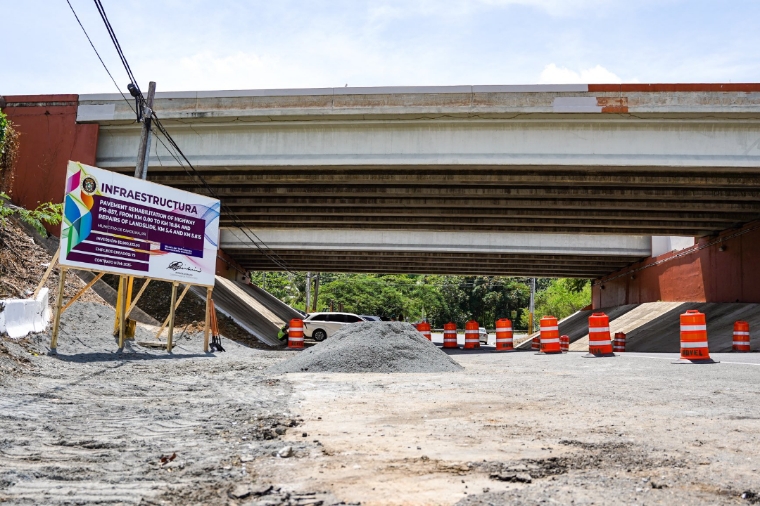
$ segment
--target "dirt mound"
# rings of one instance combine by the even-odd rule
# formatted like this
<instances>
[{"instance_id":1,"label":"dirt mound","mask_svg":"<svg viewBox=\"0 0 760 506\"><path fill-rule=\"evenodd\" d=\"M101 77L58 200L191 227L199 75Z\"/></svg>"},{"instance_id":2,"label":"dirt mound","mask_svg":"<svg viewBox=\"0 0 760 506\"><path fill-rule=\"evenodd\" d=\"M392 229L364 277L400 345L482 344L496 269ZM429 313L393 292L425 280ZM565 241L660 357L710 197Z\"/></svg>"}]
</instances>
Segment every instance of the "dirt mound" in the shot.
<instances>
[{"instance_id":1,"label":"dirt mound","mask_svg":"<svg viewBox=\"0 0 760 506\"><path fill-rule=\"evenodd\" d=\"M300 372L336 372L353 373L366 372L395 373L455 372L463 369L460 365L420 334L411 324L399 322L365 322L347 326L320 344L299 353L295 356L268 369L274 374Z\"/></svg>"},{"instance_id":2,"label":"dirt mound","mask_svg":"<svg viewBox=\"0 0 760 506\"><path fill-rule=\"evenodd\" d=\"M25 298L30 297L43 275L52 258L44 248L36 243L25 231L20 225L9 219L4 226L0 226L0 298ZM66 277L65 296L67 300L78 292L86 284L78 277L72 274ZM56 267L44 285L50 289L49 299L52 307L55 302L58 284L59 267ZM79 300L105 304L102 298L89 289Z\"/></svg>"}]
</instances>

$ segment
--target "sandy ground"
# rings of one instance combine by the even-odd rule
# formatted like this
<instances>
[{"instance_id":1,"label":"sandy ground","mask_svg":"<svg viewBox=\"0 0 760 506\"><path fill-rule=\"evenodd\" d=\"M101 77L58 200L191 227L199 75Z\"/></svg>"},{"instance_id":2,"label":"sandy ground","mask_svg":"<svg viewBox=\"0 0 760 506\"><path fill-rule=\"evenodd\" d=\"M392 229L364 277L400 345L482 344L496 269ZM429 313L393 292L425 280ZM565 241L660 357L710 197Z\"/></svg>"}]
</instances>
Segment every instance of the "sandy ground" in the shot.
<instances>
[{"instance_id":1,"label":"sandy ground","mask_svg":"<svg viewBox=\"0 0 760 506\"><path fill-rule=\"evenodd\" d=\"M11 356L24 359L0 380L0 500L12 504L341 504L599 504L751 504L760 490L760 380L760 354L715 356L723 362L707 366L670 364L670 356L633 354L607 359L584 359L580 353L541 357L531 353L453 352L464 372L424 374L267 374L265 368L297 352L255 350L225 340L226 353L203 355L199 335L182 337L172 355L131 343L122 355L115 353L113 338L89 336L69 321L70 334L60 340L58 357L46 356L45 336L19 343L1 342Z\"/></svg>"},{"instance_id":2,"label":"sandy ground","mask_svg":"<svg viewBox=\"0 0 760 506\"><path fill-rule=\"evenodd\" d=\"M262 476L285 478L304 487L329 488L340 498L365 504L450 504L460 500L465 504L535 504L542 501L564 504L740 504L742 494L759 492L760 439L760 354L719 356L725 363L707 366L670 364L674 356L629 354L607 359L584 359L580 353L541 357L529 352L498 354L485 351L475 354L460 351L454 356L466 369L461 373L418 375L357 375L293 374L286 376L293 385L295 409L305 420L301 428L324 444L325 454L308 467L287 461L260 468Z\"/></svg>"}]
</instances>

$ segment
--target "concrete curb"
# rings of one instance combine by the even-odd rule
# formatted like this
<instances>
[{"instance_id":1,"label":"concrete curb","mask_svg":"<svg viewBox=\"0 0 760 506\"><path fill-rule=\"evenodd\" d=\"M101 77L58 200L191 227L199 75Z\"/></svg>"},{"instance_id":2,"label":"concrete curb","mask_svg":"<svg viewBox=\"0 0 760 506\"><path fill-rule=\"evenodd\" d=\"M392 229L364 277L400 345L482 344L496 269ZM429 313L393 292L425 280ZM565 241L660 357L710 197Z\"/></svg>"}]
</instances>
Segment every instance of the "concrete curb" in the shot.
<instances>
[{"instance_id":1,"label":"concrete curb","mask_svg":"<svg viewBox=\"0 0 760 506\"><path fill-rule=\"evenodd\" d=\"M36 299L6 299L0 300L0 333L6 333L12 338L17 339L25 336L32 332L41 332L45 330L49 321L51 316L48 304L49 290L43 287Z\"/></svg>"}]
</instances>

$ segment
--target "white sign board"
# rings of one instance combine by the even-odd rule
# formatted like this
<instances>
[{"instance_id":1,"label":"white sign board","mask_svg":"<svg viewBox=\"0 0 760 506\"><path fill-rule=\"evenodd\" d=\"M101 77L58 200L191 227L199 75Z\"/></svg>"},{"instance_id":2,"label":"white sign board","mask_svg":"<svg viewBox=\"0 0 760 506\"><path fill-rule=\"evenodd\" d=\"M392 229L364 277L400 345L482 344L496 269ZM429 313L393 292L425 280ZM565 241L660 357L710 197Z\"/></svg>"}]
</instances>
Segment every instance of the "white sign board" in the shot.
<instances>
[{"instance_id":1,"label":"white sign board","mask_svg":"<svg viewBox=\"0 0 760 506\"><path fill-rule=\"evenodd\" d=\"M70 161L67 170L61 238L60 264L65 266L209 286L214 285L219 233L220 204L218 200Z\"/></svg>"}]
</instances>

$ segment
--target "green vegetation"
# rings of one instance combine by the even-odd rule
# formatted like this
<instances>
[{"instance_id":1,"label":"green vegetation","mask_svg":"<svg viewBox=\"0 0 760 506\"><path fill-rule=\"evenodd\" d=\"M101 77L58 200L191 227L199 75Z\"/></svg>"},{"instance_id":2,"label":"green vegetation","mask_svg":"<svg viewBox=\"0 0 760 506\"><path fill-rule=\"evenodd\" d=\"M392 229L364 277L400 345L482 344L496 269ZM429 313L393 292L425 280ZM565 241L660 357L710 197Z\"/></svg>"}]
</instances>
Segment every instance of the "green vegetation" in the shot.
<instances>
[{"instance_id":1,"label":"green vegetation","mask_svg":"<svg viewBox=\"0 0 760 506\"><path fill-rule=\"evenodd\" d=\"M9 124L7 117L1 110L0 112L0 155L4 150L4 143L6 134Z\"/></svg>"},{"instance_id":2,"label":"green vegetation","mask_svg":"<svg viewBox=\"0 0 760 506\"><path fill-rule=\"evenodd\" d=\"M495 276L388 275L321 273L316 308L320 311L337 310L342 306L344 311L360 314L394 317L401 315L408 321L418 321L425 317L436 329L451 321L462 327L468 319L472 318L491 328L496 319L506 317L514 320L519 328L527 328L528 308L530 296L530 279ZM590 283L586 280L562 279L538 279L537 284L536 318L548 313L561 318L590 303ZM306 273L256 272L251 275L252 281L285 302L298 309L305 310Z\"/></svg>"},{"instance_id":3,"label":"green vegetation","mask_svg":"<svg viewBox=\"0 0 760 506\"><path fill-rule=\"evenodd\" d=\"M535 304L535 320L534 327L538 329L538 320L545 315L551 315L560 319L570 315L591 303L591 284L589 279L551 279L542 291L537 289ZM528 328L528 313L521 317L520 323L523 328Z\"/></svg>"},{"instance_id":4,"label":"green vegetation","mask_svg":"<svg viewBox=\"0 0 760 506\"><path fill-rule=\"evenodd\" d=\"M0 192L8 192L12 185L16 162L18 157L19 135L5 114L0 110Z\"/></svg>"},{"instance_id":5,"label":"green vegetation","mask_svg":"<svg viewBox=\"0 0 760 506\"><path fill-rule=\"evenodd\" d=\"M46 236L47 233L43 224L56 225L61 224L62 214L62 204L54 204L50 202L40 204L35 210L29 210L15 205L10 202L10 197L5 193L0 192L0 228L6 227L8 218L14 216L18 217L22 221L34 227L41 235Z\"/></svg>"}]
</instances>

